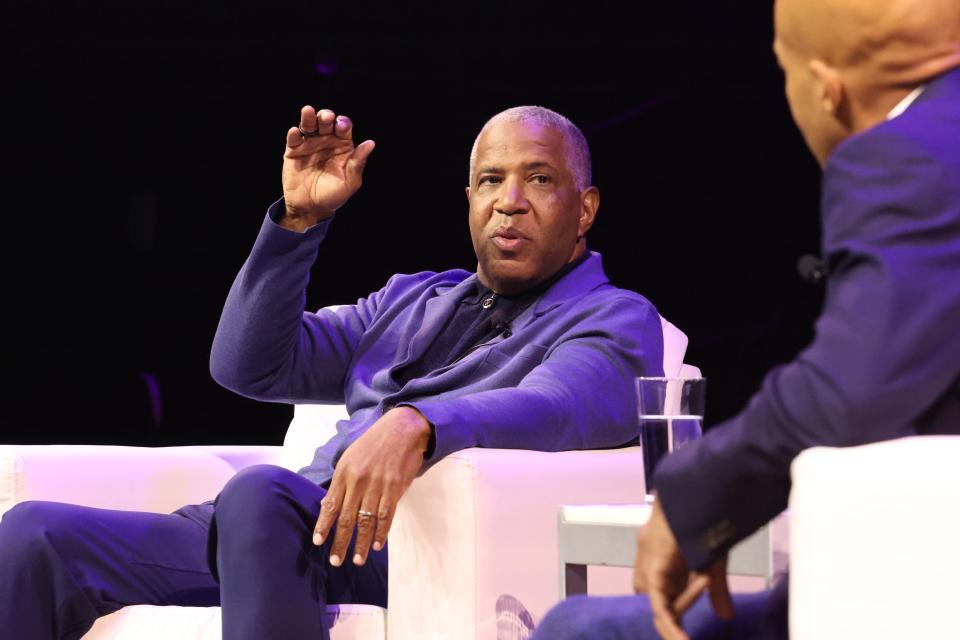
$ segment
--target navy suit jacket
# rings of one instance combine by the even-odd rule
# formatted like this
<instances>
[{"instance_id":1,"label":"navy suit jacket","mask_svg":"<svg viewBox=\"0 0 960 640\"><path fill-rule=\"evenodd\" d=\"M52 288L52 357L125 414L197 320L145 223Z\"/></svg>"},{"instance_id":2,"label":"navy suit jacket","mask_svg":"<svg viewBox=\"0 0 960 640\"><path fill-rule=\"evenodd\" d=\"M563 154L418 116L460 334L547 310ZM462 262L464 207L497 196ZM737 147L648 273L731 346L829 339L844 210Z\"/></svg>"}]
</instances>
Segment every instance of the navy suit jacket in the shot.
<instances>
[{"instance_id":1,"label":"navy suit jacket","mask_svg":"<svg viewBox=\"0 0 960 640\"><path fill-rule=\"evenodd\" d=\"M710 430L703 439L665 458L653 478L666 515L689 566L702 569L785 508L790 490L789 464L798 453L811 446L847 446L918 434L960 433L960 69L935 78L904 113L844 141L829 158L822 182L822 250L829 268L826 297L813 342L793 361L768 373L760 390L738 416Z\"/></svg>"}]
</instances>

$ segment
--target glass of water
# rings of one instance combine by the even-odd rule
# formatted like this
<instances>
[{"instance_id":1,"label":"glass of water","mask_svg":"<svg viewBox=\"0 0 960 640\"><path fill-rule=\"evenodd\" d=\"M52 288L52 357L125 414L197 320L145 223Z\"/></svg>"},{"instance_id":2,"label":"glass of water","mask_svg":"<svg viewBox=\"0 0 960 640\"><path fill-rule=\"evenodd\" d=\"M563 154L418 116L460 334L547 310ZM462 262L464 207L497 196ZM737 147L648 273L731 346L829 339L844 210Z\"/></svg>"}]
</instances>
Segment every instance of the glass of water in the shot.
<instances>
[{"instance_id":1,"label":"glass of water","mask_svg":"<svg viewBox=\"0 0 960 640\"><path fill-rule=\"evenodd\" d=\"M644 462L645 489L649 492L654 471L657 465L664 456L692 441L701 437L705 400L706 378L641 377L637 379L640 438Z\"/></svg>"}]
</instances>

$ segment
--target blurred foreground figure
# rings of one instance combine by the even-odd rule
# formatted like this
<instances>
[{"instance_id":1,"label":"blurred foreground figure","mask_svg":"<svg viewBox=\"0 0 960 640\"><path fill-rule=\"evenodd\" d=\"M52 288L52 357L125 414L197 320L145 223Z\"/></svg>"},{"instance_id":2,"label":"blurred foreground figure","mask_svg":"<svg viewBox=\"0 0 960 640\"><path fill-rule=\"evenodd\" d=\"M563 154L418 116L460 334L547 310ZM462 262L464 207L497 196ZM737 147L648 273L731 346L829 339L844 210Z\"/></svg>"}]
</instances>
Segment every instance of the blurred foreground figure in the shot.
<instances>
[{"instance_id":1,"label":"blurred foreground figure","mask_svg":"<svg viewBox=\"0 0 960 640\"><path fill-rule=\"evenodd\" d=\"M736 613L724 580L728 549L785 509L790 489L789 466L794 457L807 447L856 445L908 435L960 433L960 69L960 4L955 0L777 0L774 51L785 74L787 98L795 121L824 171L822 193L822 251L828 273L826 298L813 343L792 362L773 371L741 414L710 431L705 438L674 453L658 466L654 482L658 496L650 521L639 535L634 588L646 595L617 598L571 598L550 612L535 635L538 640L580 638L787 638L787 594L785 583L765 594L736 598Z\"/></svg>"}]
</instances>

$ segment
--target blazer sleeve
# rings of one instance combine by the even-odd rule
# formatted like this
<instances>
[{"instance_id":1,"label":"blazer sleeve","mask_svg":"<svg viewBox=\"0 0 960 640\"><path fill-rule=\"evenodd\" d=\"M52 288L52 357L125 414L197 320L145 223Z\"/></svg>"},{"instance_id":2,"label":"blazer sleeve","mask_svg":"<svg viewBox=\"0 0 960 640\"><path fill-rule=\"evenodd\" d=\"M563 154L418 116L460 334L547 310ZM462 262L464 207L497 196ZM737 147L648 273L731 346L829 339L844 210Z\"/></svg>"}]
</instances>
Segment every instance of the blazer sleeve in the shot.
<instances>
[{"instance_id":1,"label":"blazer sleeve","mask_svg":"<svg viewBox=\"0 0 960 640\"><path fill-rule=\"evenodd\" d=\"M307 282L320 245L332 221L327 220L301 233L283 228L271 219L281 201L271 206L251 253L236 278L228 294L213 343L210 359L211 374L218 383L236 393L258 400L290 403L303 402L344 402L344 376L358 341L376 313L383 290L334 312L327 309L305 313Z\"/></svg>"},{"instance_id":2,"label":"blazer sleeve","mask_svg":"<svg viewBox=\"0 0 960 640\"><path fill-rule=\"evenodd\" d=\"M704 438L666 457L655 474L654 485L687 564L699 570L705 567L786 507L790 486L789 465L801 450L815 445L842 446L861 444L913 434L916 420L955 382L960 356L960 161L948 143L904 134L898 127L882 127L850 140L835 152L823 180L824 250L830 269L825 303L813 341L793 362L773 370L741 414L709 431Z\"/></svg>"},{"instance_id":3,"label":"blazer sleeve","mask_svg":"<svg viewBox=\"0 0 960 640\"><path fill-rule=\"evenodd\" d=\"M540 364L531 369L517 385L451 397L431 398L401 403L416 407L435 427L436 446L430 460L438 460L452 452L471 447L514 448L550 451L616 447L636 440L638 436L635 378L642 375L662 375L663 341L659 315L652 305L638 296L616 296L590 309L568 333L551 347Z\"/></svg>"}]
</instances>

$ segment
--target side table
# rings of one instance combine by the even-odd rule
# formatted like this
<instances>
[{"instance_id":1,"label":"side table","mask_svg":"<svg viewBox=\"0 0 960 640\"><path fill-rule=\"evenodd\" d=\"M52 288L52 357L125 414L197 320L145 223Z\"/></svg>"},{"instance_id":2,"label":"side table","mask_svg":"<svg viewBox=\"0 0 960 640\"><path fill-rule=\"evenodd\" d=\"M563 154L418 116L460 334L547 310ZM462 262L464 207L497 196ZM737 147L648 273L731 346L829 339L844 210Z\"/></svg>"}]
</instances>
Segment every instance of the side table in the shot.
<instances>
[{"instance_id":1,"label":"side table","mask_svg":"<svg viewBox=\"0 0 960 640\"><path fill-rule=\"evenodd\" d=\"M636 537L639 530L649 517L652 507L647 504L621 504L617 505L562 505L558 514L558 547L560 598L587 593L587 565L633 567L636 553ZM734 546L729 556L728 573L732 575L761 577L769 587L778 576L786 572L788 545L785 514Z\"/></svg>"}]
</instances>

